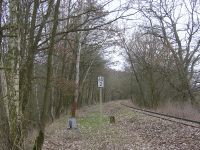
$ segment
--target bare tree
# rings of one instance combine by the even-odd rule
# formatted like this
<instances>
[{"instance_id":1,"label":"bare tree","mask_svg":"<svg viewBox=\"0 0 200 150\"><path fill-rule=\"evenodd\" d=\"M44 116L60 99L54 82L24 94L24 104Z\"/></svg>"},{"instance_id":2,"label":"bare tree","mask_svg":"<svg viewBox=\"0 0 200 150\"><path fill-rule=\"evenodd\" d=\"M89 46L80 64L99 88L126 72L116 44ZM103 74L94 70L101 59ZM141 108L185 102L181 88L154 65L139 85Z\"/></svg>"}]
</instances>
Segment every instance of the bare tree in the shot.
<instances>
[{"instance_id":1,"label":"bare tree","mask_svg":"<svg viewBox=\"0 0 200 150\"><path fill-rule=\"evenodd\" d=\"M44 97L44 102L41 117L41 122L39 124L39 134L35 142L34 148L32 149L37 150L42 150L42 146L44 141L45 128L47 116L48 109L49 103L49 94L51 87L52 68L52 58L54 47L55 40L55 36L57 31L58 21L59 12L60 0L57 0L55 7L54 14L53 20L54 19L52 30L50 42L50 48L48 52L47 65L47 74L45 90Z\"/></svg>"},{"instance_id":2,"label":"bare tree","mask_svg":"<svg viewBox=\"0 0 200 150\"><path fill-rule=\"evenodd\" d=\"M145 34L151 34L155 36L160 38L163 42L165 49L169 49L173 56L176 63L176 67L178 71L177 75L180 83L179 85L172 85L178 89L179 89L182 99L186 101L188 100L192 103L195 103L195 98L192 84L194 84L192 80L194 76L195 65L198 64L199 58L199 48L200 44L199 35L199 27L200 29L199 20L199 3L196 1L170 1L162 0L154 1L148 0L143 3L139 5L138 9L140 10L141 14L145 19L146 23L142 27L146 30Z\"/></svg>"}]
</instances>

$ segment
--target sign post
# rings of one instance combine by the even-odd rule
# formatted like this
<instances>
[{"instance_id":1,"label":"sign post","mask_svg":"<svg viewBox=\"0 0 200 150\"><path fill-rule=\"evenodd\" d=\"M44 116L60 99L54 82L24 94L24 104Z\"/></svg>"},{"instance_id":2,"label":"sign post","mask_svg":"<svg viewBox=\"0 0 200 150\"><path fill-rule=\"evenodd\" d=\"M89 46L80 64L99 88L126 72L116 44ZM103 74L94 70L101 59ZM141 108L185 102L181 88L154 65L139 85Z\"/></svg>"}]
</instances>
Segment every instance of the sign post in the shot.
<instances>
[{"instance_id":1,"label":"sign post","mask_svg":"<svg viewBox=\"0 0 200 150\"><path fill-rule=\"evenodd\" d=\"M103 116L102 107L102 89L104 86L104 77L103 76L99 76L98 79L98 86L100 89L100 120L102 123L102 114Z\"/></svg>"}]
</instances>

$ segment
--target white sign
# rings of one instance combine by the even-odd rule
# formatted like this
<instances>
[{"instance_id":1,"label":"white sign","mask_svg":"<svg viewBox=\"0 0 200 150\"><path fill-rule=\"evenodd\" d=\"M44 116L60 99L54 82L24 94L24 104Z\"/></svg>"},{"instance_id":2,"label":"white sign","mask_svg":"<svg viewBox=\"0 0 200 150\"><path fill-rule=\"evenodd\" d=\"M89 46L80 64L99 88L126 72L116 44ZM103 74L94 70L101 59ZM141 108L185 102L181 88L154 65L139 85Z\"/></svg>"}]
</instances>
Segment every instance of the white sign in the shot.
<instances>
[{"instance_id":1,"label":"white sign","mask_svg":"<svg viewBox=\"0 0 200 150\"><path fill-rule=\"evenodd\" d=\"M104 87L104 77L103 76L99 76L98 79L98 87L100 88Z\"/></svg>"}]
</instances>

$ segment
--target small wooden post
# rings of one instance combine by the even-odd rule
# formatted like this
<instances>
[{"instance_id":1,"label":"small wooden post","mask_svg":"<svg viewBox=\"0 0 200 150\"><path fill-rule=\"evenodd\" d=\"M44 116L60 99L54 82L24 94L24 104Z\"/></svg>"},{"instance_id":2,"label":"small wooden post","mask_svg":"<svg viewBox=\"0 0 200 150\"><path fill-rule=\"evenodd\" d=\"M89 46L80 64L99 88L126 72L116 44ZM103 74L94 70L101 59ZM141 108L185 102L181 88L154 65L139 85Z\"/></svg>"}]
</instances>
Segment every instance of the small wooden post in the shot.
<instances>
[{"instance_id":1,"label":"small wooden post","mask_svg":"<svg viewBox=\"0 0 200 150\"><path fill-rule=\"evenodd\" d=\"M115 117L114 116L110 116L110 123L113 124L115 123Z\"/></svg>"}]
</instances>

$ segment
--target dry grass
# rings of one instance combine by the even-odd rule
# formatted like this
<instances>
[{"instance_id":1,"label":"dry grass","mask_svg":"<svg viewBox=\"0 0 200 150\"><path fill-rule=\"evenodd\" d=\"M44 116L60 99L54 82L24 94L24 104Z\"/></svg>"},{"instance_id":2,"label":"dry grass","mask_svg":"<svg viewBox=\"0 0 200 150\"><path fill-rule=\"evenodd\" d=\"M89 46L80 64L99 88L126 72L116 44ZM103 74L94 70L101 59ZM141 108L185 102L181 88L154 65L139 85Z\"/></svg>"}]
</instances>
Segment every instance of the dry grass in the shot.
<instances>
[{"instance_id":1,"label":"dry grass","mask_svg":"<svg viewBox=\"0 0 200 150\"><path fill-rule=\"evenodd\" d=\"M186 103L180 102L182 103L178 102L168 102L170 101L167 102L163 104L158 108L157 109L156 111L159 112L170 115L178 117L186 118L187 119L199 121L200 119L200 113L198 109L190 104L191 103L184 102Z\"/></svg>"}]
</instances>

